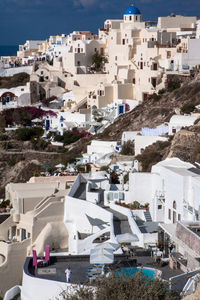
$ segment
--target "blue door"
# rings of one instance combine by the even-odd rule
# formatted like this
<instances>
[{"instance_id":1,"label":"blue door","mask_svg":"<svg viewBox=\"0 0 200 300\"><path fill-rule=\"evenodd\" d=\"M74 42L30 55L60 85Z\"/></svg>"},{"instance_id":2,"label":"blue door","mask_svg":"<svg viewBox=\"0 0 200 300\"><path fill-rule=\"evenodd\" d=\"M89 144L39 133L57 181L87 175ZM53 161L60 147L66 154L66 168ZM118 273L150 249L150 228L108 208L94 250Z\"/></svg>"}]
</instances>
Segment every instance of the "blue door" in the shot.
<instances>
[{"instance_id":1,"label":"blue door","mask_svg":"<svg viewBox=\"0 0 200 300\"><path fill-rule=\"evenodd\" d=\"M119 105L119 114L123 114L124 112L124 105Z\"/></svg>"},{"instance_id":2,"label":"blue door","mask_svg":"<svg viewBox=\"0 0 200 300\"><path fill-rule=\"evenodd\" d=\"M50 126L50 124L49 120L46 120L46 131L48 131Z\"/></svg>"}]
</instances>

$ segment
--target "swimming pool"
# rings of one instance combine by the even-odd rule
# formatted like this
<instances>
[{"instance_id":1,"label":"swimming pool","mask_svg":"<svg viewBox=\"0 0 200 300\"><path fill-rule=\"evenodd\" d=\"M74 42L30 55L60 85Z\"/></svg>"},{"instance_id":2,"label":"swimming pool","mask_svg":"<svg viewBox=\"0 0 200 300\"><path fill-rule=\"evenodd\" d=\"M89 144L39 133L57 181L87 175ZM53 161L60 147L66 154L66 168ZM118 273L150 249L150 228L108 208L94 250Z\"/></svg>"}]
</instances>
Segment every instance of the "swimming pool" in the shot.
<instances>
[{"instance_id":1,"label":"swimming pool","mask_svg":"<svg viewBox=\"0 0 200 300\"><path fill-rule=\"evenodd\" d=\"M155 269L147 268L134 267L132 268L125 268L119 269L119 270L115 272L115 276L118 277L122 276L129 277L134 275L138 272L141 271L144 276L151 279L155 279L157 277L157 273Z\"/></svg>"}]
</instances>

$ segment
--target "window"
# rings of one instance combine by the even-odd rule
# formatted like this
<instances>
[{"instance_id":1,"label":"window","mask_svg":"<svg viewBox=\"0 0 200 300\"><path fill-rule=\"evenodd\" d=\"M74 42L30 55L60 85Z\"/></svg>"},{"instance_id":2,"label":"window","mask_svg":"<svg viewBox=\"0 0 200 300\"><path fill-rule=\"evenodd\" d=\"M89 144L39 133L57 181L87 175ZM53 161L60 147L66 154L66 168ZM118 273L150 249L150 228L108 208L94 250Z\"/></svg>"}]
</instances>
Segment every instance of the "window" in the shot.
<instances>
[{"instance_id":1,"label":"window","mask_svg":"<svg viewBox=\"0 0 200 300\"><path fill-rule=\"evenodd\" d=\"M162 209L162 205L158 205L158 210Z\"/></svg>"},{"instance_id":2,"label":"window","mask_svg":"<svg viewBox=\"0 0 200 300\"><path fill-rule=\"evenodd\" d=\"M129 16L129 20L131 21L132 20L132 16Z\"/></svg>"},{"instance_id":3,"label":"window","mask_svg":"<svg viewBox=\"0 0 200 300\"><path fill-rule=\"evenodd\" d=\"M100 90L99 93L100 96L104 96L104 91L102 90Z\"/></svg>"},{"instance_id":4,"label":"window","mask_svg":"<svg viewBox=\"0 0 200 300\"><path fill-rule=\"evenodd\" d=\"M118 200L118 193L114 193L114 199Z\"/></svg>"},{"instance_id":5,"label":"window","mask_svg":"<svg viewBox=\"0 0 200 300\"><path fill-rule=\"evenodd\" d=\"M97 52L97 48L95 48L94 51Z\"/></svg>"},{"instance_id":6,"label":"window","mask_svg":"<svg viewBox=\"0 0 200 300\"><path fill-rule=\"evenodd\" d=\"M171 51L167 51L167 58L171 58Z\"/></svg>"},{"instance_id":7,"label":"window","mask_svg":"<svg viewBox=\"0 0 200 300\"><path fill-rule=\"evenodd\" d=\"M135 18L137 22L138 18L138 17L136 16Z\"/></svg>"},{"instance_id":8,"label":"window","mask_svg":"<svg viewBox=\"0 0 200 300\"><path fill-rule=\"evenodd\" d=\"M172 130L173 135L174 134L176 133L176 129L174 127Z\"/></svg>"},{"instance_id":9,"label":"window","mask_svg":"<svg viewBox=\"0 0 200 300\"><path fill-rule=\"evenodd\" d=\"M119 192L119 200L124 200L124 193L123 192Z\"/></svg>"},{"instance_id":10,"label":"window","mask_svg":"<svg viewBox=\"0 0 200 300\"><path fill-rule=\"evenodd\" d=\"M135 79L134 77L132 81L133 83L134 85L135 83Z\"/></svg>"},{"instance_id":11,"label":"window","mask_svg":"<svg viewBox=\"0 0 200 300\"><path fill-rule=\"evenodd\" d=\"M152 68L154 70L158 70L158 66L157 63L153 63Z\"/></svg>"},{"instance_id":12,"label":"window","mask_svg":"<svg viewBox=\"0 0 200 300\"><path fill-rule=\"evenodd\" d=\"M41 71L41 75L43 75L43 73L45 72Z\"/></svg>"},{"instance_id":13,"label":"window","mask_svg":"<svg viewBox=\"0 0 200 300\"><path fill-rule=\"evenodd\" d=\"M157 79L158 78L154 78L152 77L151 79L151 83L154 88L156 87Z\"/></svg>"},{"instance_id":14,"label":"window","mask_svg":"<svg viewBox=\"0 0 200 300\"><path fill-rule=\"evenodd\" d=\"M125 39L122 39L122 44L125 45Z\"/></svg>"},{"instance_id":15,"label":"window","mask_svg":"<svg viewBox=\"0 0 200 300\"><path fill-rule=\"evenodd\" d=\"M177 210L176 209L176 201L173 201L173 209Z\"/></svg>"},{"instance_id":16,"label":"window","mask_svg":"<svg viewBox=\"0 0 200 300\"><path fill-rule=\"evenodd\" d=\"M143 62L140 62L140 69L143 69Z\"/></svg>"},{"instance_id":17,"label":"window","mask_svg":"<svg viewBox=\"0 0 200 300\"><path fill-rule=\"evenodd\" d=\"M117 61L117 56L115 56L115 61Z\"/></svg>"},{"instance_id":18,"label":"window","mask_svg":"<svg viewBox=\"0 0 200 300\"><path fill-rule=\"evenodd\" d=\"M107 199L111 201L113 200L113 193L111 192L109 192L107 196Z\"/></svg>"},{"instance_id":19,"label":"window","mask_svg":"<svg viewBox=\"0 0 200 300\"><path fill-rule=\"evenodd\" d=\"M168 209L168 219L171 220L171 209Z\"/></svg>"},{"instance_id":20,"label":"window","mask_svg":"<svg viewBox=\"0 0 200 300\"><path fill-rule=\"evenodd\" d=\"M181 221L181 216L182 215L178 214L178 221Z\"/></svg>"}]
</instances>

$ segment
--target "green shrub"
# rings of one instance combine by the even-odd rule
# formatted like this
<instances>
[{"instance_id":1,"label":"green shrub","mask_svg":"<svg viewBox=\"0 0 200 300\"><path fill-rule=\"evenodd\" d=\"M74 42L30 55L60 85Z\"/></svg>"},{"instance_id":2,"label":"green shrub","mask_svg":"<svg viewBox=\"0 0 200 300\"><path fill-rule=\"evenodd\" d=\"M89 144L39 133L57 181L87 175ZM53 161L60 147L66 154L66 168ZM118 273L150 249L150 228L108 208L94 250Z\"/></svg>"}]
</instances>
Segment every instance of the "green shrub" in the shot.
<instances>
[{"instance_id":1,"label":"green shrub","mask_svg":"<svg viewBox=\"0 0 200 300\"><path fill-rule=\"evenodd\" d=\"M176 77L174 77L170 79L168 83L168 91L171 92L175 90L176 89L180 88L181 85L179 79Z\"/></svg>"},{"instance_id":2,"label":"green shrub","mask_svg":"<svg viewBox=\"0 0 200 300\"><path fill-rule=\"evenodd\" d=\"M15 165L16 163L16 158L12 157L12 158L6 160L8 161L6 161L9 166L11 167Z\"/></svg>"},{"instance_id":3,"label":"green shrub","mask_svg":"<svg viewBox=\"0 0 200 300\"><path fill-rule=\"evenodd\" d=\"M38 138L43 135L44 131L42 127L25 128L24 126L24 128L20 128L16 130L17 138L20 140L24 141L28 141L34 138Z\"/></svg>"},{"instance_id":4,"label":"green shrub","mask_svg":"<svg viewBox=\"0 0 200 300\"><path fill-rule=\"evenodd\" d=\"M108 166L102 166L100 169L100 171L106 171L107 172L109 168Z\"/></svg>"},{"instance_id":5,"label":"green shrub","mask_svg":"<svg viewBox=\"0 0 200 300\"><path fill-rule=\"evenodd\" d=\"M137 201L133 201L135 202L131 203L131 209L139 209L140 207L140 203Z\"/></svg>"},{"instance_id":6,"label":"green shrub","mask_svg":"<svg viewBox=\"0 0 200 300\"><path fill-rule=\"evenodd\" d=\"M126 175L125 173L123 180L124 180L124 184L126 184L128 182L129 178L129 173L127 173Z\"/></svg>"},{"instance_id":7,"label":"green shrub","mask_svg":"<svg viewBox=\"0 0 200 300\"><path fill-rule=\"evenodd\" d=\"M10 205L10 200L7 199L7 200L2 201L0 204L0 208L5 208Z\"/></svg>"},{"instance_id":8,"label":"green shrub","mask_svg":"<svg viewBox=\"0 0 200 300\"><path fill-rule=\"evenodd\" d=\"M69 151L65 148L59 148L57 151L57 153L67 153Z\"/></svg>"},{"instance_id":9,"label":"green shrub","mask_svg":"<svg viewBox=\"0 0 200 300\"><path fill-rule=\"evenodd\" d=\"M162 94L166 93L166 89L164 87L163 89L161 89L158 91L158 95L162 95Z\"/></svg>"},{"instance_id":10,"label":"green shrub","mask_svg":"<svg viewBox=\"0 0 200 300\"><path fill-rule=\"evenodd\" d=\"M56 135L55 134L54 141L59 142L61 142L65 144L63 145L68 145L77 141L84 136L83 135L83 134L77 131L77 130L75 131L65 131L62 136L60 135Z\"/></svg>"},{"instance_id":11,"label":"green shrub","mask_svg":"<svg viewBox=\"0 0 200 300\"><path fill-rule=\"evenodd\" d=\"M194 111L195 107L195 105L194 104L190 102L191 103L188 103L184 104L181 108L181 112L184 113L188 114Z\"/></svg>"},{"instance_id":12,"label":"green shrub","mask_svg":"<svg viewBox=\"0 0 200 300\"><path fill-rule=\"evenodd\" d=\"M34 177L40 177L40 173L41 172L38 171L34 172Z\"/></svg>"},{"instance_id":13,"label":"green shrub","mask_svg":"<svg viewBox=\"0 0 200 300\"><path fill-rule=\"evenodd\" d=\"M158 102L161 98L161 95L157 95L155 92L152 96L154 102Z\"/></svg>"}]
</instances>

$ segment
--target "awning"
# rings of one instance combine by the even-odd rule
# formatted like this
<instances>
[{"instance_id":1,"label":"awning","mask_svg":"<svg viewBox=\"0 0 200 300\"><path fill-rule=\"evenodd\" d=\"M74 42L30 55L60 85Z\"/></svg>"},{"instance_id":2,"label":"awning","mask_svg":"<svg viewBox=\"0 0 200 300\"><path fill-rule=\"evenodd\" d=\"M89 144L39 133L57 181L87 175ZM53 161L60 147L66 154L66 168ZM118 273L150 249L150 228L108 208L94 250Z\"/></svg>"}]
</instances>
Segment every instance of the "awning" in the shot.
<instances>
[{"instance_id":1,"label":"awning","mask_svg":"<svg viewBox=\"0 0 200 300\"><path fill-rule=\"evenodd\" d=\"M100 246L96 247L90 251L90 263L93 264L112 264L114 262L114 258L113 249L104 248L106 247L103 245Z\"/></svg>"},{"instance_id":2,"label":"awning","mask_svg":"<svg viewBox=\"0 0 200 300\"><path fill-rule=\"evenodd\" d=\"M116 240L120 243L125 243L138 242L139 240L137 235L136 234L126 233L124 234L116 235Z\"/></svg>"}]
</instances>

